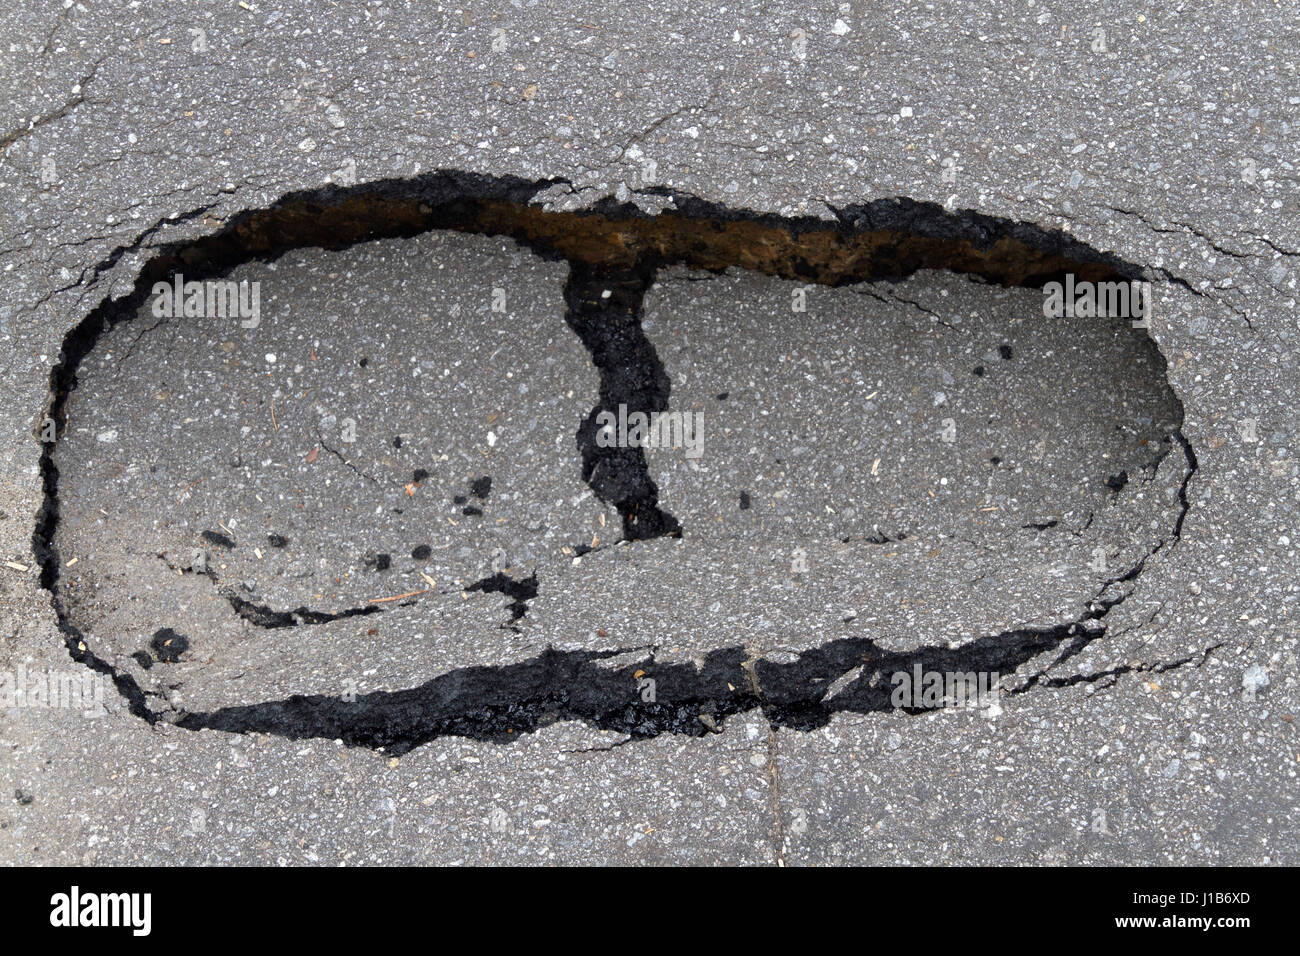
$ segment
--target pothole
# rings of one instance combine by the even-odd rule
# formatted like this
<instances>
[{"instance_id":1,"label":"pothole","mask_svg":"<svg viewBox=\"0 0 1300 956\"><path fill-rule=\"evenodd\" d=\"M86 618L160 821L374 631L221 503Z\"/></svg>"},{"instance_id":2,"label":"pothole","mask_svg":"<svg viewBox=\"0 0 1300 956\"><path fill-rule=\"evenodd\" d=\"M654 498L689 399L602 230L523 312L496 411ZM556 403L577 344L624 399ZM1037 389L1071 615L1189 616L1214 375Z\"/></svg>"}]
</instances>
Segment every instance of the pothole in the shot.
<instances>
[{"instance_id":1,"label":"pothole","mask_svg":"<svg viewBox=\"0 0 1300 956\"><path fill-rule=\"evenodd\" d=\"M1123 319L1043 317L1040 284L1067 271L1096 279L1137 277L1137 268L1027 227L900 202L840 212L840 223L785 222L692 205L652 218L611 208L584 214L546 212L517 201L518 186L437 182L294 199L152 261L132 298L105 306L71 334L53 381L60 440L45 454L47 509L35 539L74 656L113 674L136 715L190 727L327 737L399 751L446 732L506 739L554 719L576 718L636 735L709 732L729 714L761 706L771 720L807 728L840 709L886 709L891 672L917 666L1010 673L1027 662L1065 657L1104 634L1106 612L1127 596L1147 558L1178 536L1194 459L1179 430L1182 415L1153 342ZM257 317L158 314L152 285L185 278L260 286ZM647 448L608 436L635 414L694 417L699 437Z\"/></svg>"}]
</instances>

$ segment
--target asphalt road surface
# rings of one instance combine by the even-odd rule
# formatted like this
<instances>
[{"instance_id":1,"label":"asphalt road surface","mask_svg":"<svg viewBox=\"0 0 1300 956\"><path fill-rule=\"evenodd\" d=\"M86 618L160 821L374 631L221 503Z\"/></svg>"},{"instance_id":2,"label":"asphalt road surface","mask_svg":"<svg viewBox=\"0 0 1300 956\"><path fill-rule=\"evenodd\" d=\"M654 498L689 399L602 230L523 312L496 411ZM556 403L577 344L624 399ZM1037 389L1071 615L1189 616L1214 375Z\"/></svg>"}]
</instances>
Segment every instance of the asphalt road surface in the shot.
<instances>
[{"instance_id":1,"label":"asphalt road surface","mask_svg":"<svg viewBox=\"0 0 1300 956\"><path fill-rule=\"evenodd\" d=\"M1295 864L1297 851L1298 345L1300 39L1289 3L1187 11L1138 3L862 4L620 5L528 2L481 10L414 3L110 5L19 1L0 13L0 380L0 863L800 863ZM1145 284L1147 314L1046 314L1052 281Z\"/></svg>"}]
</instances>

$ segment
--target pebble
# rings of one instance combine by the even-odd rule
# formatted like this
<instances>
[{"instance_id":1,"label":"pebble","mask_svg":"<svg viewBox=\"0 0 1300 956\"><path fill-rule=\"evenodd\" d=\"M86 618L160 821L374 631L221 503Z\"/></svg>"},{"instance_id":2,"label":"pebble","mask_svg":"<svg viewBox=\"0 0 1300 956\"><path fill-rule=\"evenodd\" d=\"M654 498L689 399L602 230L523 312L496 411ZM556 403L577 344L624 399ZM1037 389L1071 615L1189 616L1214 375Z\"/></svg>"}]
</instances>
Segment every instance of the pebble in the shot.
<instances>
[{"instance_id":1,"label":"pebble","mask_svg":"<svg viewBox=\"0 0 1300 956\"><path fill-rule=\"evenodd\" d=\"M1242 676L1242 687L1250 692L1255 693L1270 685L1270 680L1265 669L1260 665L1256 664L1247 669Z\"/></svg>"}]
</instances>

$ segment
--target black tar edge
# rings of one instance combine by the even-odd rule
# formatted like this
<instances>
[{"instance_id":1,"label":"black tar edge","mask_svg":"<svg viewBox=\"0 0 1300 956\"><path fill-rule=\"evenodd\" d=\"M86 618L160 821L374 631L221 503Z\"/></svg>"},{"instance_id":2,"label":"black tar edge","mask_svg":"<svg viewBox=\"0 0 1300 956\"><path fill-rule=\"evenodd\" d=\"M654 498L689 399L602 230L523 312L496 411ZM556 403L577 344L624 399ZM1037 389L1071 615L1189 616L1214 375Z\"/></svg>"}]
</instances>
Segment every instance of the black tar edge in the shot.
<instances>
[{"instance_id":1,"label":"black tar edge","mask_svg":"<svg viewBox=\"0 0 1300 956\"><path fill-rule=\"evenodd\" d=\"M921 939L988 939L988 914L1002 911L1008 900L1037 901L1017 908L1016 936L1051 939L1073 934L1130 940L1144 946L1158 941L1182 947L1195 938L1217 948L1258 944L1261 929L1273 938L1290 923L1282 908L1291 896L1282 882L1290 876L1273 870L1240 868L1042 868L1043 845L1006 851L1008 867L964 867L950 875L957 885L946 895L938 921L932 897L915 892L914 872L900 868L858 869L854 872L780 877L781 901L795 912L817 912L829 888L861 895L881 918L889 940L903 946ZM201 937L209 947L243 946L255 939L261 948L373 946L377 926L365 914L322 906L321 900L383 899L387 911L416 911L427 905L427 886L408 869L332 868L295 868L290 878L280 869L157 868L8 870L0 874L6 928L17 938L74 939L83 943L112 942L129 946L180 945ZM520 942L535 940L537 927L590 883L581 875L573 883L549 869L543 874L461 874L465 893L494 890L477 880L511 879L512 925ZM150 894L150 935L138 938L124 927L70 928L51 926L52 899L76 886L80 894ZM607 939L610 932L627 932L626 916L612 908L584 919L577 936ZM692 874L679 869L673 879L684 881L683 893L704 892L709 873ZM1196 896L1197 904L1134 904L1134 897ZM510 930L494 924L491 929L494 945L511 945ZM703 929L697 943L709 944L711 933L734 937L734 927ZM650 883L653 874L628 867L622 879ZM1116 925L1121 921L1149 917L1157 921L1151 928ZM488 931L470 912L462 920L470 933ZM1192 920L1249 922L1249 925L1188 925ZM509 840L508 836L491 833L484 819L483 840Z\"/></svg>"},{"instance_id":2,"label":"black tar edge","mask_svg":"<svg viewBox=\"0 0 1300 956\"><path fill-rule=\"evenodd\" d=\"M621 404L630 412L667 412L670 387L667 372L641 326L642 302L654 275L650 267L636 272L600 269L574 263L564 293L567 307L566 320L585 346L600 374L600 398L578 430L577 444L582 456L582 477L602 500L613 503L622 518L624 535L628 540L644 540L667 535L681 536L679 521L658 507L658 488L650 477L644 449L637 447L602 447L597 441L597 422L603 410L616 413Z\"/></svg>"},{"instance_id":3,"label":"black tar edge","mask_svg":"<svg viewBox=\"0 0 1300 956\"><path fill-rule=\"evenodd\" d=\"M669 733L698 736L717 731L723 719L759 708L774 729L809 730L824 726L836 712L893 712L891 681L880 676L911 670L1013 673L1022 664L1055 651L1055 659L1035 673L1025 675L1012 694L1088 681L1112 682L1141 665L1126 665L1111 671L1063 679L1046 677L1046 669L1077 654L1106 633L1105 617L1128 596L1113 586L1136 579L1145 564L1146 557L1101 588L1081 620L1046 628L1025 628L982 636L958 648L931 646L903 653L884 650L868 638L841 638L802 653L790 664L752 658L742 646L712 651L701 661L660 665L645 647L642 659L614 669L604 663L635 649L582 652L549 651L519 664L460 668L403 691L378 691L353 698L307 695L180 716L177 725L187 729L269 733L296 739L321 737L399 754L446 734L506 743L559 720L576 719L638 739ZM1158 672L1203 665L1212 649L1153 667ZM649 676L657 682L658 700L644 701L634 691L639 676ZM860 675L834 694L831 686L856 669Z\"/></svg>"},{"instance_id":4,"label":"black tar edge","mask_svg":"<svg viewBox=\"0 0 1300 956\"><path fill-rule=\"evenodd\" d=\"M511 624L502 626L518 631L514 624L525 616L529 607L528 602L537 597L539 590L536 573L526 579L516 580L501 572L497 572L476 582L464 589L468 592L499 593L512 599L508 607L511 612Z\"/></svg>"}]
</instances>

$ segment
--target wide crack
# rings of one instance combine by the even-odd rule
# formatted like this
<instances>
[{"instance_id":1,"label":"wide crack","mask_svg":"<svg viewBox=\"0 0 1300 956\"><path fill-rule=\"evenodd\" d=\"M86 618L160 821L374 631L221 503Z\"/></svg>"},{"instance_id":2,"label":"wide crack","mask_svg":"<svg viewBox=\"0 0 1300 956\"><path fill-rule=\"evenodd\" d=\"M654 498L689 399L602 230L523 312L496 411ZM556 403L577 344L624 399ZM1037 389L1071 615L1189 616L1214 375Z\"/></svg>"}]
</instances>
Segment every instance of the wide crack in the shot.
<instances>
[{"instance_id":1,"label":"wide crack","mask_svg":"<svg viewBox=\"0 0 1300 956\"><path fill-rule=\"evenodd\" d=\"M1038 686L1062 687L1140 669L1130 666L1073 680L1043 680L1046 672L1106 634L1105 617L1128 596L1110 591L1114 585L1135 580L1147 558L1111 581L1079 620L1049 628L1020 629L982 637L960 648L928 647L904 654L883 650L868 638L842 638L805 652L790 664L752 659L745 647L728 648L710 653L703 662L656 665L653 658L612 669L601 664L630 651L551 652L514 666L459 669L407 690L368 694L349 700L327 695L296 695L287 699L179 717L178 726L238 733L268 733L295 738L323 737L400 754L445 734L506 743L556 721L575 719L640 740L666 733L700 736L717 731L726 717L758 709L773 726L808 732L823 726L837 713L906 712L912 714L932 713L924 707L895 708L888 675L899 672L1004 673L1066 645L1054 660L1006 691L1018 695ZM648 702L627 693L649 672L663 701ZM1152 668L1163 672L1195 662L1192 656Z\"/></svg>"},{"instance_id":2,"label":"wide crack","mask_svg":"<svg viewBox=\"0 0 1300 956\"><path fill-rule=\"evenodd\" d=\"M679 522L658 507L658 488L649 475L643 447L600 446L597 423L602 411L617 415L620 405L629 413L653 414L667 411L670 388L667 373L641 327L641 312L645 293L653 274L651 270L626 271L573 263L565 290L566 320L587 349L600 373L600 401L579 427L577 441L583 463L583 478L603 500L613 503L622 517L625 537L630 541L680 534Z\"/></svg>"},{"instance_id":3,"label":"wide crack","mask_svg":"<svg viewBox=\"0 0 1300 956\"><path fill-rule=\"evenodd\" d=\"M883 278L894 280L934 267L974 274L997 284L1038 286L1067 272L1096 281L1137 278L1143 270L1058 234L973 214L954 215L906 200L877 202L838 212L839 223L754 216L675 196L679 211L650 218L609 204L584 213L551 213L525 203L543 185L443 175L346 191L332 189L288 198L270 209L242 215L219 234L163 250L146 265L133 295L106 303L70 332L51 378L50 417L64 436L68 396L76 388L78 368L106 331L135 316L155 280L183 268L188 278L220 277L241 260L272 259L301 245L337 249L380 236L408 236L439 228L511 237L544 257L569 260L565 320L586 347L600 375L599 401L579 426L576 439L585 482L618 510L628 542L682 534L680 522L663 509L642 448L603 448L595 440L597 415L623 405L632 411L661 412L668 408L670 379L641 325L645 292L660 268L675 262L715 271L738 265L772 275L833 286ZM1185 489L1196 469L1195 454L1179 430L1169 436L1186 458L1172 530L1123 573L1104 582L1081 617L1047 628L1017 628L974 638L957 648L934 645L898 653L866 638L840 638L798 654L792 663L756 659L743 646L713 650L696 662L655 664L655 656L614 668L608 664L627 650L556 651L514 664L453 669L411 689L346 696L296 694L281 700L189 714L149 703L157 694L90 648L68 613L59 587L61 564L55 540L61 518L54 444L47 445L41 461L46 498L32 542L73 658L111 677L133 713L151 722L164 719L187 728L341 738L347 743L401 751L446 733L506 741L554 720L577 719L638 738L669 732L698 735L714 730L725 716L759 707L773 724L806 730L823 724L836 712L889 710L890 690L880 675L910 669L1009 672L1060 647L1058 656L1010 690L1070 685L1075 678L1046 678L1047 672L1106 634L1104 619L1125 597L1150 556L1179 537L1189 505ZM401 606L374 602L338 610L274 609L218 583L218 591L240 618L262 629L321 624ZM536 569L527 579L496 572L458 590L501 593L511 599L509 628L517 626L539 589ZM632 691L649 671L657 684L656 700L645 700Z\"/></svg>"}]
</instances>

